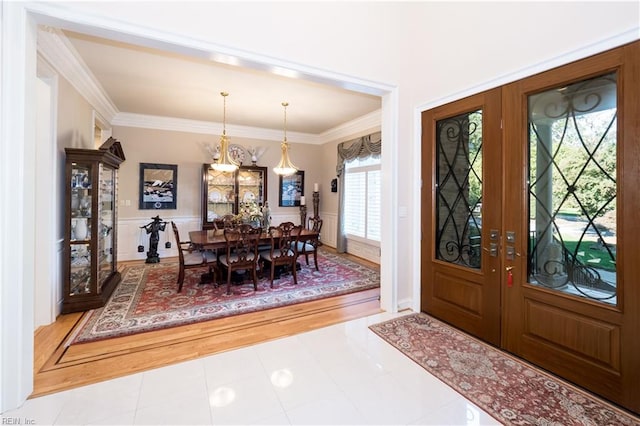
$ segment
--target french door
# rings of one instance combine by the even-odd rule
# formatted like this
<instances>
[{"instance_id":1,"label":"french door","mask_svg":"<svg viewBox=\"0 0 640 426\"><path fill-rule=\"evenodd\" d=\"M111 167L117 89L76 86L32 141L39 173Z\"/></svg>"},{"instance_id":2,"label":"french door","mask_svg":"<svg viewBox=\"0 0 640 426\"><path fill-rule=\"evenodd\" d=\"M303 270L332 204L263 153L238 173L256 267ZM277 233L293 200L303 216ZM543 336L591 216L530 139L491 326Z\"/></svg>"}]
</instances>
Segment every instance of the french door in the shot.
<instances>
[{"instance_id":1,"label":"french door","mask_svg":"<svg viewBox=\"0 0 640 426\"><path fill-rule=\"evenodd\" d=\"M501 261L499 251L501 219L501 128L501 91L497 89L470 97L423 113L423 186L422 197L423 215L422 262L421 268L422 282L421 303L422 309L495 345L500 345L500 289Z\"/></svg>"},{"instance_id":2,"label":"french door","mask_svg":"<svg viewBox=\"0 0 640 426\"><path fill-rule=\"evenodd\" d=\"M423 223L422 310L440 318L639 414L640 408L640 256L636 246L640 238L640 227L637 223L640 206L640 41L506 85L496 90L502 109L495 123L490 122L489 103L482 103L482 152L457 165L448 161L448 151L439 151L456 132L446 129L446 121L478 111L477 105L460 112L467 99L423 113ZM472 133L477 132L471 118L464 126L466 153L474 149ZM481 178L466 178L476 168L472 158L482 158ZM459 183L456 197L444 190L452 179ZM453 259L457 247L468 247L464 261ZM502 132L494 140L491 126L502 125ZM466 221L476 226L465 228L462 210L468 211ZM466 209L450 208L462 204ZM481 207L474 204L479 198Z\"/></svg>"}]
</instances>

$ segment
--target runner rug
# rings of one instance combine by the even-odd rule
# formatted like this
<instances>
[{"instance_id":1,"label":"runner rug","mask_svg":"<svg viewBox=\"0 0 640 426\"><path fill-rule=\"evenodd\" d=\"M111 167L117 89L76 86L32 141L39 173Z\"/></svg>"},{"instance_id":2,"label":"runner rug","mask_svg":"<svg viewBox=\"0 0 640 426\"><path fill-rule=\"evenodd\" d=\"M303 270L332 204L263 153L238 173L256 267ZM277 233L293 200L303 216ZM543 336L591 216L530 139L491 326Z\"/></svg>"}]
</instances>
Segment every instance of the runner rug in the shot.
<instances>
[{"instance_id":1,"label":"runner rug","mask_svg":"<svg viewBox=\"0 0 640 426\"><path fill-rule=\"evenodd\" d=\"M436 377L504 424L513 425L639 425L640 420L598 398L470 336L423 313L408 315L370 326L371 330Z\"/></svg>"},{"instance_id":2,"label":"runner rug","mask_svg":"<svg viewBox=\"0 0 640 426\"><path fill-rule=\"evenodd\" d=\"M377 271L329 252L318 251L319 272L314 269L312 258L308 267L302 257L302 268L297 272L298 284L294 286L292 277L289 273L274 281L274 289L270 288L269 278L259 279L258 291L254 291L252 280L246 280L243 285L232 284L232 295L226 295L226 282L218 287L211 284L199 284L201 274L207 272L207 268L186 270L183 290L177 294L178 263L138 265L126 267L122 273L123 279L104 307L89 312L78 332L69 340L70 344L82 343L171 327L320 299L380 287L380 277Z\"/></svg>"}]
</instances>

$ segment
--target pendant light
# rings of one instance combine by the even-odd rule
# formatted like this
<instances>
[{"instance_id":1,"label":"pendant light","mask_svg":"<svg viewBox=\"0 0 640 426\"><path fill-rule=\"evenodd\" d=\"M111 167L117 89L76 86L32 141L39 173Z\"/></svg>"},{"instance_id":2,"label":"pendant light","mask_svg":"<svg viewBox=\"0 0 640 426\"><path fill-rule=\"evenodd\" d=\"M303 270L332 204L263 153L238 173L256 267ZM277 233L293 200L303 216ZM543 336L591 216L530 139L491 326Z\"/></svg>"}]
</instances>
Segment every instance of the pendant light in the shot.
<instances>
[{"instance_id":1,"label":"pendant light","mask_svg":"<svg viewBox=\"0 0 640 426\"><path fill-rule=\"evenodd\" d=\"M281 157L280 161L273 169L274 172L279 175L284 176L292 175L298 171L298 168L293 164L289 158L289 145L287 141L286 130L286 109L289 104L287 102L283 102L282 105L284 108L284 138L281 144Z\"/></svg>"},{"instance_id":2,"label":"pendant light","mask_svg":"<svg viewBox=\"0 0 640 426\"><path fill-rule=\"evenodd\" d=\"M228 153L228 139L226 135L226 98L229 94L225 91L220 93L223 98L223 130L220 141L220 150L218 158L214 158L214 163L210 166L215 170L225 172L234 172L239 166Z\"/></svg>"}]
</instances>

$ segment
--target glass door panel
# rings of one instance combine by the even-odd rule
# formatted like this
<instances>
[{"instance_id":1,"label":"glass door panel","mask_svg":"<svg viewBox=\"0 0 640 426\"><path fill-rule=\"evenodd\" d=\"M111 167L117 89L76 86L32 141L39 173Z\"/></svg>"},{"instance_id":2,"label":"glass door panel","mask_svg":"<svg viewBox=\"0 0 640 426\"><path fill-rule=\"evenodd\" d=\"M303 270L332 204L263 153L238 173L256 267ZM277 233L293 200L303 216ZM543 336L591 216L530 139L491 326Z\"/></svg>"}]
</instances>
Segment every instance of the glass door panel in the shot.
<instances>
[{"instance_id":1,"label":"glass door panel","mask_svg":"<svg viewBox=\"0 0 640 426\"><path fill-rule=\"evenodd\" d=\"M616 305L616 250L617 246L616 227L617 74L610 73L601 76L545 91L528 97L529 159L529 232L528 282L557 291Z\"/></svg>"},{"instance_id":2,"label":"glass door panel","mask_svg":"<svg viewBox=\"0 0 640 426\"><path fill-rule=\"evenodd\" d=\"M435 208L437 216L436 245L436 259L474 269L481 268L482 242L481 228L482 222L482 111L479 110L436 121L436 193Z\"/></svg>"},{"instance_id":3,"label":"glass door panel","mask_svg":"<svg viewBox=\"0 0 640 426\"><path fill-rule=\"evenodd\" d=\"M114 168L108 166L101 163L99 166L99 178L100 186L99 191L98 218L98 292L101 292L103 285L110 277L114 270L113 243L114 237L112 233L115 221L115 204L114 193L115 177L116 173Z\"/></svg>"},{"instance_id":4,"label":"glass door panel","mask_svg":"<svg viewBox=\"0 0 640 426\"><path fill-rule=\"evenodd\" d=\"M70 224L69 230L70 250L69 265L70 277L69 296L88 294L92 292L91 240L92 196L93 163L73 162L71 166L71 178L70 183L71 187Z\"/></svg>"},{"instance_id":5,"label":"glass door panel","mask_svg":"<svg viewBox=\"0 0 640 426\"><path fill-rule=\"evenodd\" d=\"M222 172L209 168L207 172L207 213L207 221L212 222L228 214L235 214L235 197L236 190L235 185L235 172Z\"/></svg>"},{"instance_id":6,"label":"glass door panel","mask_svg":"<svg viewBox=\"0 0 640 426\"><path fill-rule=\"evenodd\" d=\"M240 203L255 203L259 205L263 204L265 199L264 192L265 185L264 184L264 173L262 170L250 169L244 169L240 168L238 172L238 195Z\"/></svg>"}]
</instances>

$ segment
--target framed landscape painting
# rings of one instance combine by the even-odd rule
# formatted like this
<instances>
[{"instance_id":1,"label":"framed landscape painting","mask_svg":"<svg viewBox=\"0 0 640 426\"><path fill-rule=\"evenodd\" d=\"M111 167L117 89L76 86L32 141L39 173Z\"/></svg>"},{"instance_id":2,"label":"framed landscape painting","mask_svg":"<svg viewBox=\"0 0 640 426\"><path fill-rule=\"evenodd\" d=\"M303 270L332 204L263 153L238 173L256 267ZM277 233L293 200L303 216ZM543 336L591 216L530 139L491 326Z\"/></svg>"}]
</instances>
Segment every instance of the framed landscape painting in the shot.
<instances>
[{"instance_id":1,"label":"framed landscape painting","mask_svg":"<svg viewBox=\"0 0 640 426\"><path fill-rule=\"evenodd\" d=\"M140 184L139 209L177 209L177 165L158 164L148 163L140 163Z\"/></svg>"}]
</instances>

